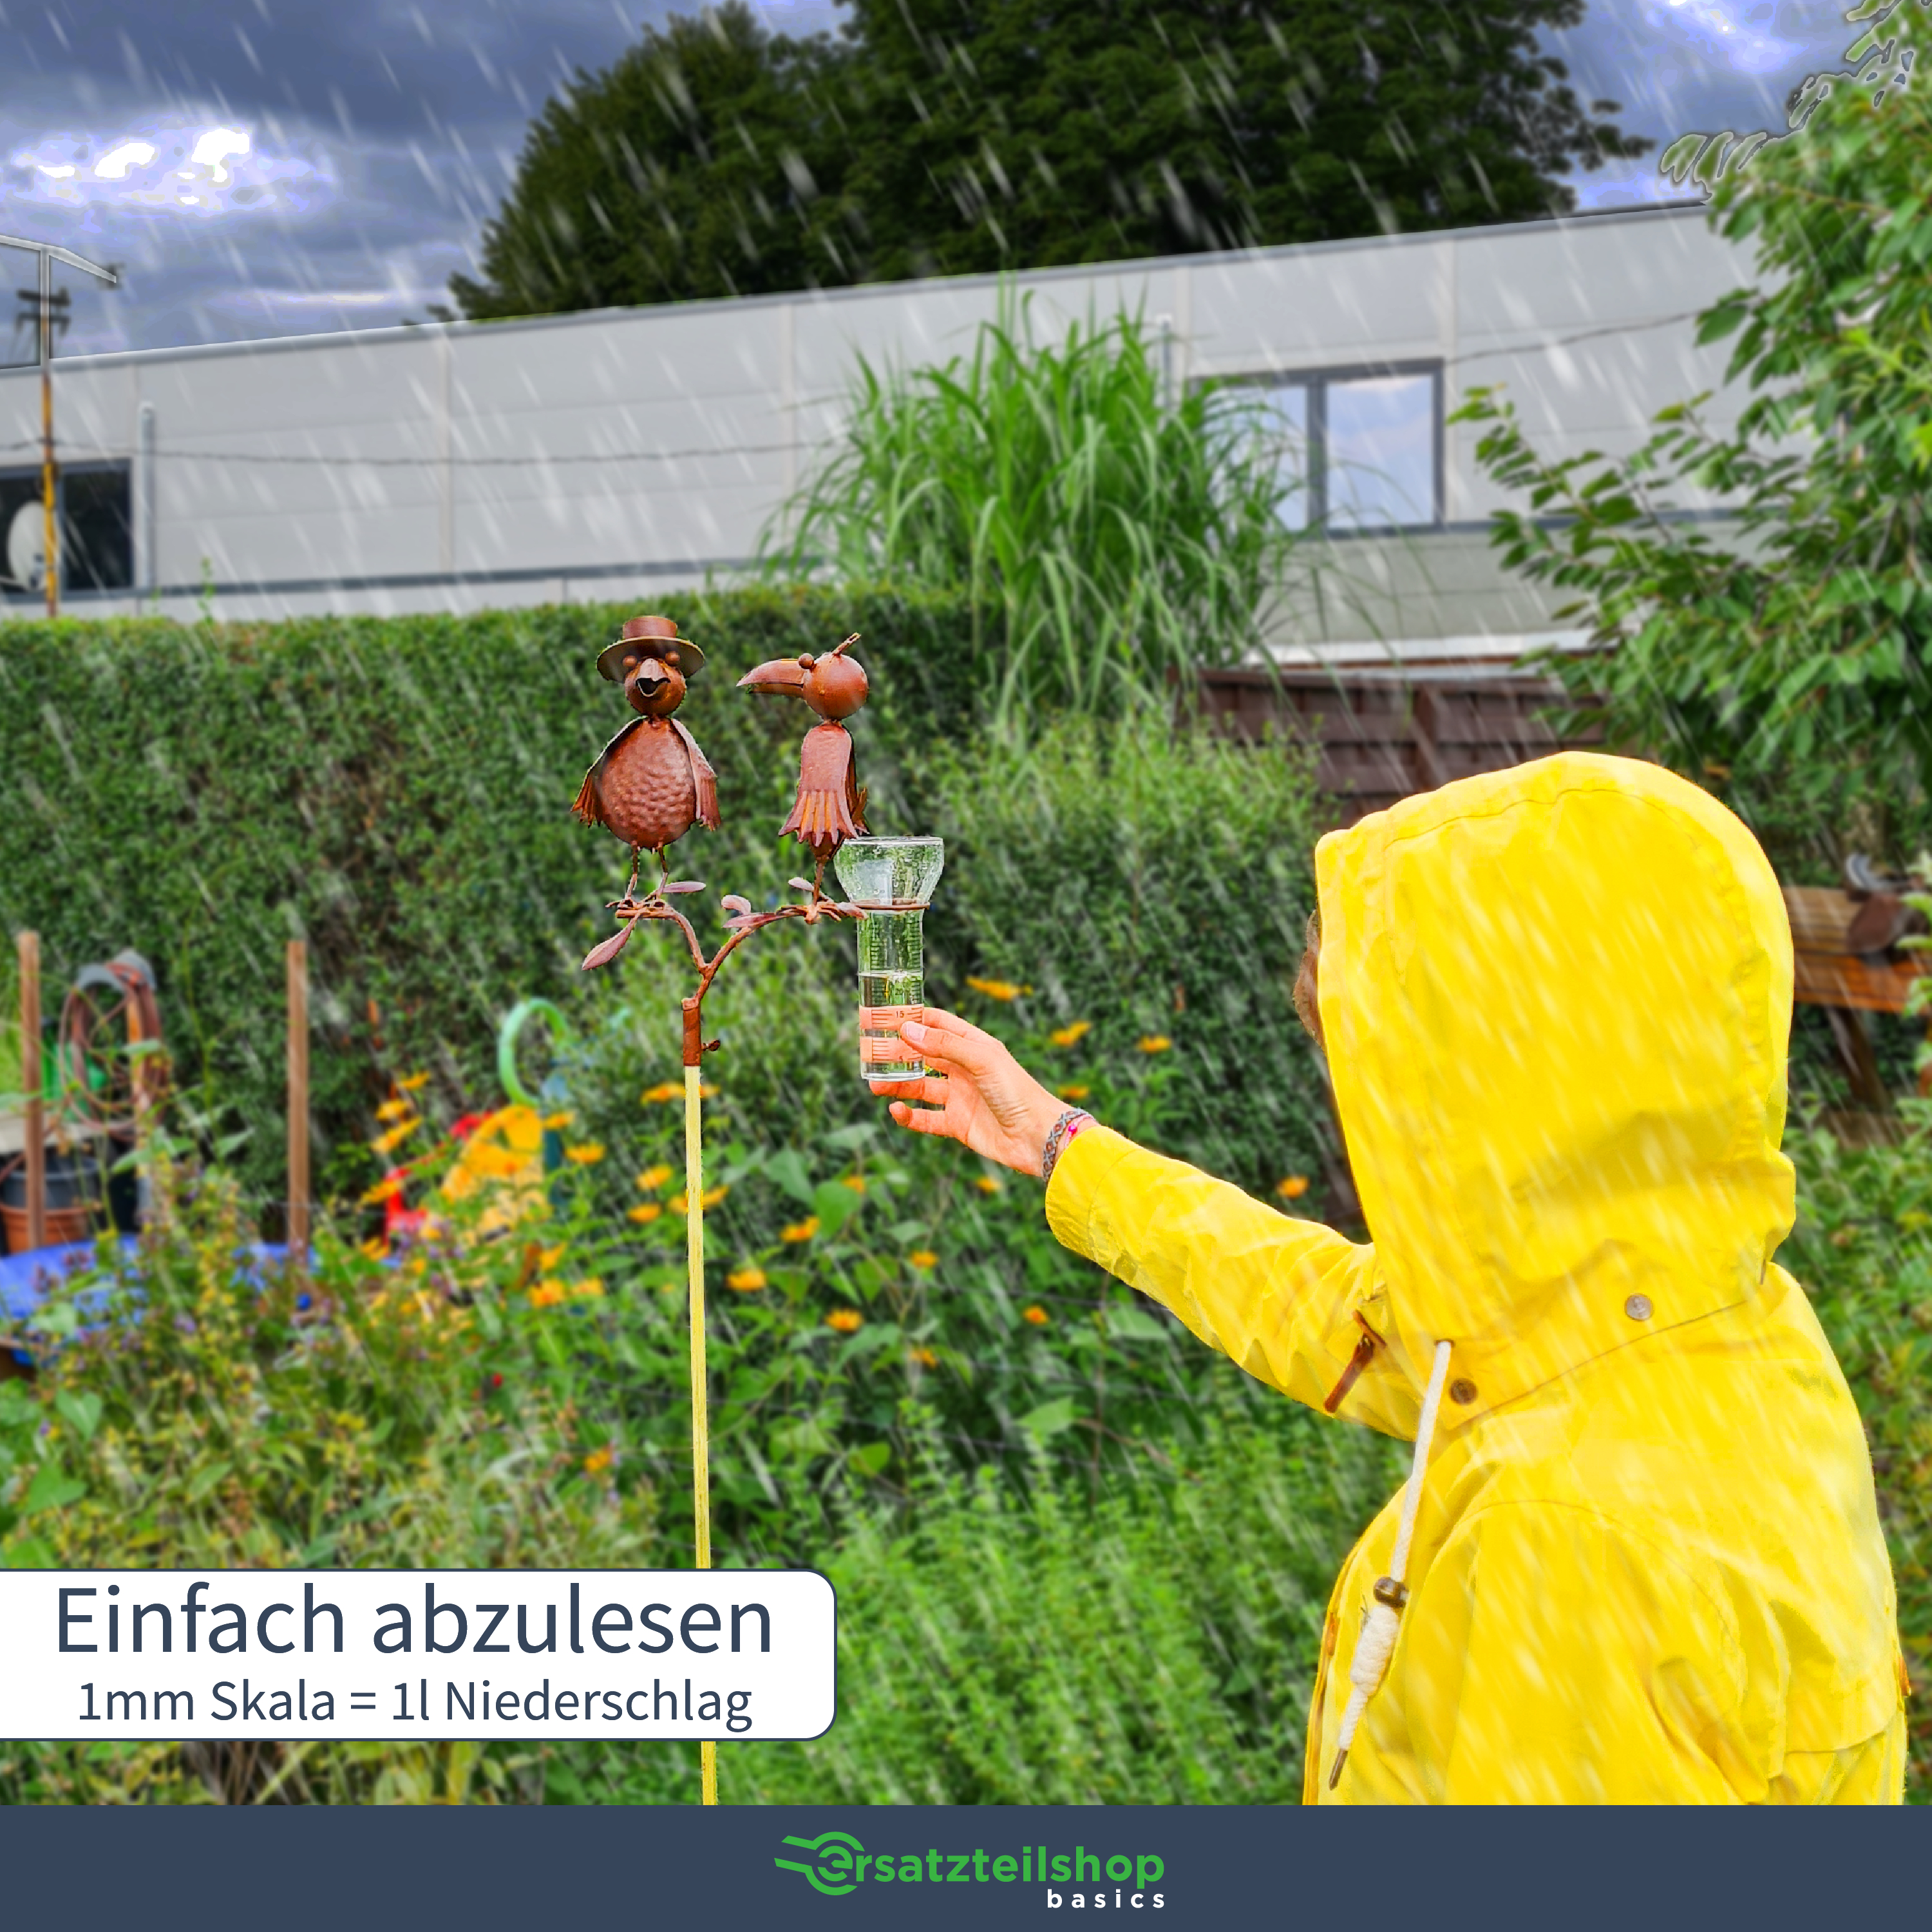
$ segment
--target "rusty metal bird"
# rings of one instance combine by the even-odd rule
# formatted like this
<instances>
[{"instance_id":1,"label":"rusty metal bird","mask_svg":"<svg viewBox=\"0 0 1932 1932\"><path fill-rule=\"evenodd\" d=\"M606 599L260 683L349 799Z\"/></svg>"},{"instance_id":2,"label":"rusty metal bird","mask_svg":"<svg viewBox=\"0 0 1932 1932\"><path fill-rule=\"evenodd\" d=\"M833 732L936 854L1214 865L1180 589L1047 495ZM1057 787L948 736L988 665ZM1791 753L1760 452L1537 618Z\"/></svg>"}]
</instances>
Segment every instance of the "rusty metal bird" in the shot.
<instances>
[{"instance_id":1,"label":"rusty metal bird","mask_svg":"<svg viewBox=\"0 0 1932 1932\"><path fill-rule=\"evenodd\" d=\"M572 808L580 820L607 827L632 848L633 868L620 908L634 902L642 854L648 850L658 860L662 876L652 898L670 889L666 849L698 824L714 830L720 828L716 776L688 730L674 717L704 658L698 646L679 636L673 620L644 615L626 621L620 640L605 648L597 663L603 677L620 684L635 716L619 730L586 775Z\"/></svg>"},{"instance_id":2,"label":"rusty metal bird","mask_svg":"<svg viewBox=\"0 0 1932 1932\"><path fill-rule=\"evenodd\" d=\"M755 668L740 680L738 688L768 694L800 697L822 721L806 733L802 747L800 779L796 799L780 835L792 834L812 849L817 862L812 889L817 902L826 864L845 839L865 833L866 790L858 784L853 740L842 722L864 706L869 690L867 674L858 661L846 655L860 637L853 633L830 652L771 660Z\"/></svg>"}]
</instances>

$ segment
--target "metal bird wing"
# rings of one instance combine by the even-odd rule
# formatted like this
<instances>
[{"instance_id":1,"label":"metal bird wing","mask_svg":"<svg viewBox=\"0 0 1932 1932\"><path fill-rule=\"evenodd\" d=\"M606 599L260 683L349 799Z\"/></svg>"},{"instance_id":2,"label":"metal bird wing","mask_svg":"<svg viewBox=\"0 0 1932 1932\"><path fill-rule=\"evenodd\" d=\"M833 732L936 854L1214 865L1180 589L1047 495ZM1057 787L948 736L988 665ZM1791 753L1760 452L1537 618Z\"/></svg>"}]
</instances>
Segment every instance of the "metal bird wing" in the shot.
<instances>
[{"instance_id":1,"label":"metal bird wing","mask_svg":"<svg viewBox=\"0 0 1932 1932\"><path fill-rule=\"evenodd\" d=\"M689 754L695 789L698 823L714 831L721 828L716 775L689 730L682 723L674 718L670 722Z\"/></svg>"},{"instance_id":2,"label":"metal bird wing","mask_svg":"<svg viewBox=\"0 0 1932 1932\"><path fill-rule=\"evenodd\" d=\"M815 727L805 736L802 748L800 784L795 803L780 836L795 832L802 842L814 845L838 843L864 832L860 796L857 790L851 737L842 725L828 721Z\"/></svg>"},{"instance_id":3,"label":"metal bird wing","mask_svg":"<svg viewBox=\"0 0 1932 1932\"><path fill-rule=\"evenodd\" d=\"M601 796L601 781L611 755L620 744L645 721L635 716L627 722L613 737L586 774L572 808L574 814L586 824L606 824ZM712 790L712 810L716 814L715 778ZM700 766L703 761L694 744L691 748ZM708 766L702 766L706 778L712 777ZM716 827L715 817L704 822ZM700 806L704 795L700 788Z\"/></svg>"}]
</instances>

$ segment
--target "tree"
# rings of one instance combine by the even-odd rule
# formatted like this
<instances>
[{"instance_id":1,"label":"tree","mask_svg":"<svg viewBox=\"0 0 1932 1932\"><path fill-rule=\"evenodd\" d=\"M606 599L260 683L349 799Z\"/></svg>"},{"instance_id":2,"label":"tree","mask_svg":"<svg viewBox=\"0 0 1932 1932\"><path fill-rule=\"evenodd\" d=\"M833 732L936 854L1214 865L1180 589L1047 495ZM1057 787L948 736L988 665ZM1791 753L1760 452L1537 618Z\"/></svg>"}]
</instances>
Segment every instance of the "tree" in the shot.
<instances>
[{"instance_id":1,"label":"tree","mask_svg":"<svg viewBox=\"0 0 1932 1932\"><path fill-rule=\"evenodd\" d=\"M1563 64L1537 52L1535 30L1580 21L1583 0L852 0L868 129L850 176L880 278L1186 253L1540 217L1574 205L1560 173L1646 147L1590 118L1565 84Z\"/></svg>"},{"instance_id":2,"label":"tree","mask_svg":"<svg viewBox=\"0 0 1932 1932\"><path fill-rule=\"evenodd\" d=\"M451 290L466 317L482 319L790 290L852 279L853 258L839 230L838 191L846 152L831 82L844 58L826 36L797 40L769 34L740 0L693 19L674 16L600 74L586 75L549 102L529 132L512 190L482 238L482 281L453 277Z\"/></svg>"},{"instance_id":3,"label":"tree","mask_svg":"<svg viewBox=\"0 0 1932 1932\"><path fill-rule=\"evenodd\" d=\"M1647 148L1599 119L1617 104L1579 102L1559 62L1538 52L1537 31L1577 22L1585 0L855 0L841 39L771 37L738 0L696 19L674 18L599 75L583 74L534 124L509 195L483 238L483 279L452 284L465 314L484 316L1250 246L1539 217L1574 205L1562 175Z\"/></svg>"},{"instance_id":4,"label":"tree","mask_svg":"<svg viewBox=\"0 0 1932 1932\"><path fill-rule=\"evenodd\" d=\"M1738 338L1726 376L1755 392L1731 434L1717 434L1700 413L1706 396L1664 409L1647 444L1622 462L1592 452L1552 464L1537 457L1506 400L1479 389L1461 415L1487 424L1478 454L1495 480L1527 494L1528 506L1496 517L1495 538L1515 568L1581 594L1560 616L1587 622L1598 654L1551 662L1574 692L1601 704L1615 738L1660 757L1715 790L1783 842L1818 842L1834 860L1846 838L1917 836L1932 787L1932 554L1926 516L1932 440L1932 104L1922 89L1885 101L1840 90L1791 139L1768 147L1718 188L1711 220L1730 239L1755 238L1759 284L1728 294L1700 319L1699 340ZM1736 506L1738 542L1672 516L1675 492L1688 485Z\"/></svg>"}]
</instances>

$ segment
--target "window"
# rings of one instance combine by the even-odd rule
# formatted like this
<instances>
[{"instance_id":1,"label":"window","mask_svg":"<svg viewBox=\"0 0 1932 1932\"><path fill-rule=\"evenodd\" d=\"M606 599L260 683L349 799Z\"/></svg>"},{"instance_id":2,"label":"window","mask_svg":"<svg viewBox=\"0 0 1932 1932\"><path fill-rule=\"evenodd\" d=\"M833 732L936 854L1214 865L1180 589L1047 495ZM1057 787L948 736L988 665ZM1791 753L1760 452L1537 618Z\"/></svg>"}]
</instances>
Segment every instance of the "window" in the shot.
<instances>
[{"instance_id":1,"label":"window","mask_svg":"<svg viewBox=\"0 0 1932 1932\"><path fill-rule=\"evenodd\" d=\"M62 588L65 592L126 590L134 583L130 466L124 464L74 465L63 469L59 479ZM36 469L0 471L0 593L10 600L38 597L44 591L44 515L40 471Z\"/></svg>"},{"instance_id":2,"label":"window","mask_svg":"<svg viewBox=\"0 0 1932 1932\"><path fill-rule=\"evenodd\" d=\"M1396 365L1382 369L1323 371L1260 380L1256 384L1282 437L1289 490L1282 513L1292 527L1342 532L1431 526L1442 521L1442 365L1434 363Z\"/></svg>"}]
</instances>

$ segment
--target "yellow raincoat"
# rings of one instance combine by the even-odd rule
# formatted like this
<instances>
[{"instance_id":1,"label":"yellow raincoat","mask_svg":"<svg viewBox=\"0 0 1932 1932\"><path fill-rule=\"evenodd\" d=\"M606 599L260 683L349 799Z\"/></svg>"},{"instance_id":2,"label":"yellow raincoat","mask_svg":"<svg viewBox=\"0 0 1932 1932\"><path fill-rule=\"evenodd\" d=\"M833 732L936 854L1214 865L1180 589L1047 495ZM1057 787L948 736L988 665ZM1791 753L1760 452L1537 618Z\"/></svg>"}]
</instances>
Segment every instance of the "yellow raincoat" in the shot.
<instances>
[{"instance_id":1,"label":"yellow raincoat","mask_svg":"<svg viewBox=\"0 0 1932 1932\"><path fill-rule=\"evenodd\" d=\"M1903 1790L1904 1677L1868 1454L1852 1397L1802 1289L1771 1259L1794 1220L1793 1170L1780 1151L1792 974L1788 923L1772 869L1742 824L1705 794L1654 766L1568 753L1408 800L1319 844L1320 1008L1338 1108L1373 1244L1360 1246L1097 1127L1078 1136L1055 1168L1046 1210L1059 1239L1166 1304L1198 1335L1276 1389L1319 1407L1364 1353L1338 1412L1412 1441L1436 1343L1454 1345L1391 1660L1332 1792L1328 1782L1355 1645L1395 1539L1398 1498L1372 1523L1344 1568L1329 1610L1309 1730L1305 1796L1311 1802L1897 1802Z\"/></svg>"}]
</instances>

